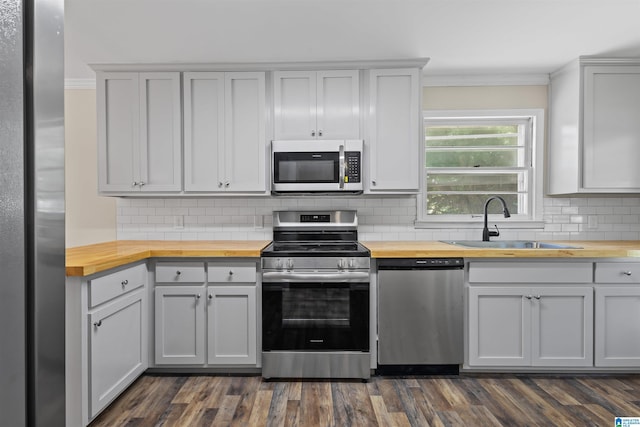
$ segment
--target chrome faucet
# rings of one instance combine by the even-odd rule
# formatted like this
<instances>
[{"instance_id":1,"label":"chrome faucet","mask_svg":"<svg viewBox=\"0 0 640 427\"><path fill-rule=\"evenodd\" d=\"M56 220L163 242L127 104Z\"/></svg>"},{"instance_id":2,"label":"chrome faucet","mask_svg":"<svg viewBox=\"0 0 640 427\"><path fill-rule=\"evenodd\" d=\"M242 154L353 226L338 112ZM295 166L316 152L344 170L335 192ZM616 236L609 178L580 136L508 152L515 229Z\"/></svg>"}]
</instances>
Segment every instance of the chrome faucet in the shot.
<instances>
[{"instance_id":1,"label":"chrome faucet","mask_svg":"<svg viewBox=\"0 0 640 427\"><path fill-rule=\"evenodd\" d=\"M503 209L503 214L505 218L510 218L510 213L503 198L499 196L493 196L488 198L484 206L484 223L482 241L489 241L491 236L499 236L499 231L496 225L496 231L490 230L488 228L488 205L492 200L497 199L501 202Z\"/></svg>"}]
</instances>

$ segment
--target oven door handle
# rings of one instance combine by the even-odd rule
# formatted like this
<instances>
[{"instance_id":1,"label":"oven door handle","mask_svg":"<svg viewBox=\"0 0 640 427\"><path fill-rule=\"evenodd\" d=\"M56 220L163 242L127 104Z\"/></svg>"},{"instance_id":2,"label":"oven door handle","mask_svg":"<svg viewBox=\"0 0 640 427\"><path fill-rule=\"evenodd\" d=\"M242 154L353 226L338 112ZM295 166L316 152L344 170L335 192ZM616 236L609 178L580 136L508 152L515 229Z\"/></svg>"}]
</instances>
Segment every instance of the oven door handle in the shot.
<instances>
[{"instance_id":1,"label":"oven door handle","mask_svg":"<svg viewBox=\"0 0 640 427\"><path fill-rule=\"evenodd\" d=\"M369 282L370 277L368 272L351 272L329 273L303 273L281 272L263 272L263 282L302 282L306 283L321 282L341 283L364 282Z\"/></svg>"}]
</instances>

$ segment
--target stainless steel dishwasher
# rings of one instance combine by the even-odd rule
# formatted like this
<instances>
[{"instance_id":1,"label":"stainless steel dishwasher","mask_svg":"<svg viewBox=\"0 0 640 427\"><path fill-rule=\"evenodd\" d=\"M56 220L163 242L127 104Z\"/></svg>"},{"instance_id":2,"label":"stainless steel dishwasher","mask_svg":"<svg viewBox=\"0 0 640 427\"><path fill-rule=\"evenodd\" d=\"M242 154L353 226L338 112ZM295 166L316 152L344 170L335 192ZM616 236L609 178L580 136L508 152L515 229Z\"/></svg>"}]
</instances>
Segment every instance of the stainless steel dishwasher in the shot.
<instances>
[{"instance_id":1,"label":"stainless steel dishwasher","mask_svg":"<svg viewBox=\"0 0 640 427\"><path fill-rule=\"evenodd\" d=\"M459 365L463 362L463 302L464 260L460 258L430 258L426 259L377 259L378 280L378 372L383 374L388 373L457 373Z\"/></svg>"}]
</instances>

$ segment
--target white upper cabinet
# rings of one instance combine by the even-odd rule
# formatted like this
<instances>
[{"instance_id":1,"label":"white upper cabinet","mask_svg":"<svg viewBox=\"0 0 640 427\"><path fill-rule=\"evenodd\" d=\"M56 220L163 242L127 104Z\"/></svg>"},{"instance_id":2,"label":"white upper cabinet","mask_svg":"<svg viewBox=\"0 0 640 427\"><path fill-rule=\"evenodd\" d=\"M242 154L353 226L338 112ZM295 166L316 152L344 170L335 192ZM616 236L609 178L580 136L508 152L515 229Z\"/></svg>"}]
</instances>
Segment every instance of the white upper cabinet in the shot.
<instances>
[{"instance_id":1,"label":"white upper cabinet","mask_svg":"<svg viewBox=\"0 0 640 427\"><path fill-rule=\"evenodd\" d=\"M99 191L120 193L143 192L179 192L182 186L181 179L181 117L180 72L129 73L125 72L98 72L97 77Z\"/></svg>"},{"instance_id":2,"label":"white upper cabinet","mask_svg":"<svg viewBox=\"0 0 640 427\"><path fill-rule=\"evenodd\" d=\"M369 114L367 127L368 133L366 139L368 152L369 177L365 191L370 193L393 192L418 192L420 185L419 181L422 149L421 142L420 73L419 68L409 68L405 69L369 70Z\"/></svg>"},{"instance_id":3,"label":"white upper cabinet","mask_svg":"<svg viewBox=\"0 0 640 427\"><path fill-rule=\"evenodd\" d=\"M599 193L640 193L640 170L637 166L637 161L640 157L640 59L581 58L552 75L550 87L550 112L549 173L548 194Z\"/></svg>"},{"instance_id":4,"label":"white upper cabinet","mask_svg":"<svg viewBox=\"0 0 640 427\"><path fill-rule=\"evenodd\" d=\"M274 101L275 139L282 140L321 139L360 139L360 87L358 70L331 70L329 71L274 71Z\"/></svg>"},{"instance_id":5,"label":"white upper cabinet","mask_svg":"<svg viewBox=\"0 0 640 427\"><path fill-rule=\"evenodd\" d=\"M266 178L265 93L265 72L192 72L184 74L185 178L185 191L194 192L266 192Z\"/></svg>"}]
</instances>

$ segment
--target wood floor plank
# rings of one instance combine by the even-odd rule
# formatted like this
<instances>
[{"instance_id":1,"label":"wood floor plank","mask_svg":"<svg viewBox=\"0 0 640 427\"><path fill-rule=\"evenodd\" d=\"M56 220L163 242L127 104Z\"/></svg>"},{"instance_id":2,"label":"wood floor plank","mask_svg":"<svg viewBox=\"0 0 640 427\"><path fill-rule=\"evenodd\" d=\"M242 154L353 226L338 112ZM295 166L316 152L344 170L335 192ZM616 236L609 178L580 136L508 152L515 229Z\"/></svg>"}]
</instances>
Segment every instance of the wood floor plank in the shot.
<instances>
[{"instance_id":1,"label":"wood floor plank","mask_svg":"<svg viewBox=\"0 0 640 427\"><path fill-rule=\"evenodd\" d=\"M217 404L217 412L212 424L212 426L228 426L233 420L241 397L237 395L225 395L222 399L221 403Z\"/></svg>"},{"instance_id":2,"label":"wood floor plank","mask_svg":"<svg viewBox=\"0 0 640 427\"><path fill-rule=\"evenodd\" d=\"M640 412L640 375L624 374L608 375L485 375L477 374L454 376L423 376L403 378L374 376L366 384L354 381L320 381L300 380L264 381L259 376L200 376L144 375L138 380L89 425L93 427L132 426L149 427L174 426L178 427L231 426L305 427L346 426L352 427L423 426L435 427L458 426L490 427L499 426L596 426L613 425L614 416L638 416Z\"/></svg>"},{"instance_id":3,"label":"wood floor plank","mask_svg":"<svg viewBox=\"0 0 640 427\"><path fill-rule=\"evenodd\" d=\"M334 418L331 394L331 384L327 381L312 381L308 382L304 382L302 386L302 392L300 404L301 411L300 416L302 422L301 425L312 427L332 425L333 418Z\"/></svg>"},{"instance_id":4,"label":"wood floor plank","mask_svg":"<svg viewBox=\"0 0 640 427\"><path fill-rule=\"evenodd\" d=\"M248 425L257 427L266 425L269 415L269 408L270 408L273 395L273 390L258 390L256 397L251 413L249 420Z\"/></svg>"}]
</instances>

